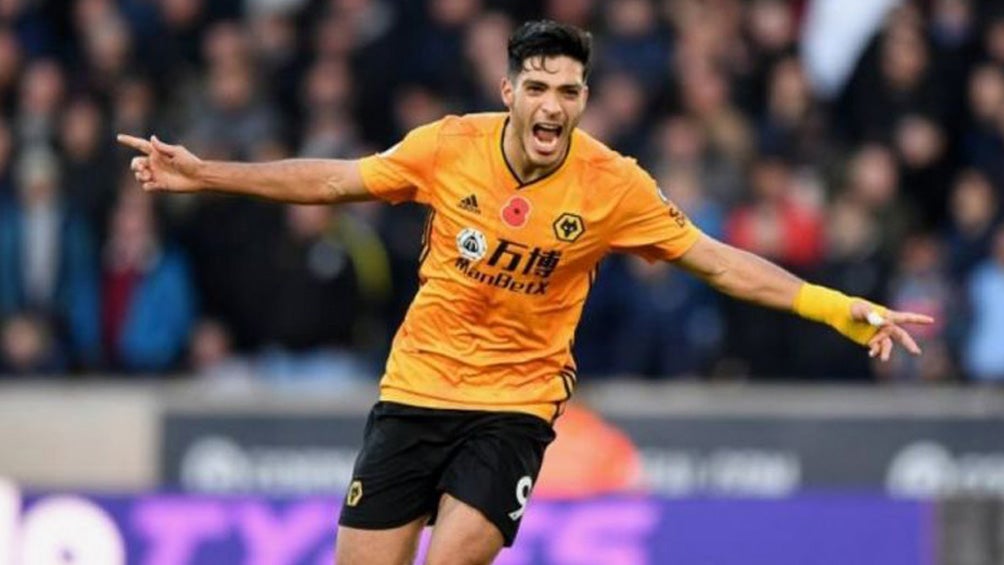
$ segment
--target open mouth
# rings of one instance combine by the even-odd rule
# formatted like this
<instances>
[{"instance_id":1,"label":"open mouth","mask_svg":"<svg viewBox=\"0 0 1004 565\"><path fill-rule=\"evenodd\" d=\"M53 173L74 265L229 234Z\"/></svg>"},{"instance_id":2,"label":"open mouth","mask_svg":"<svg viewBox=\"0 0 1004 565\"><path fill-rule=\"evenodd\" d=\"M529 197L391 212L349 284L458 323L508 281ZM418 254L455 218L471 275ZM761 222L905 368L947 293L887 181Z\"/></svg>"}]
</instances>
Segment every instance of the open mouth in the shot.
<instances>
[{"instance_id":1,"label":"open mouth","mask_svg":"<svg viewBox=\"0 0 1004 565\"><path fill-rule=\"evenodd\" d=\"M532 131L532 135L534 142L534 149L538 152L545 155L549 155L553 153L558 149L558 145L563 129L562 125L541 123L533 124Z\"/></svg>"}]
</instances>

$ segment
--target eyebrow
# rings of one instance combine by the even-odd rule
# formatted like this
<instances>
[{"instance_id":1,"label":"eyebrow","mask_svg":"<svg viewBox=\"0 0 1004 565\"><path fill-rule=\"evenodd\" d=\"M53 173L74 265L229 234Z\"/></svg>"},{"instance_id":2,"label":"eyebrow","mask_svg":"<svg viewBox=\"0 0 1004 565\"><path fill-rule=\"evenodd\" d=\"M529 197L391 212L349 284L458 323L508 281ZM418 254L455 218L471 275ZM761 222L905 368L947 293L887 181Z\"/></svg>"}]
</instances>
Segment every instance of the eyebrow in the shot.
<instances>
[{"instance_id":1,"label":"eyebrow","mask_svg":"<svg viewBox=\"0 0 1004 565\"><path fill-rule=\"evenodd\" d=\"M560 90L564 90L573 89L578 90L582 89L584 85L580 83L563 83L554 87ZM524 79L524 86L534 86L551 87L548 83L539 80L531 79Z\"/></svg>"}]
</instances>

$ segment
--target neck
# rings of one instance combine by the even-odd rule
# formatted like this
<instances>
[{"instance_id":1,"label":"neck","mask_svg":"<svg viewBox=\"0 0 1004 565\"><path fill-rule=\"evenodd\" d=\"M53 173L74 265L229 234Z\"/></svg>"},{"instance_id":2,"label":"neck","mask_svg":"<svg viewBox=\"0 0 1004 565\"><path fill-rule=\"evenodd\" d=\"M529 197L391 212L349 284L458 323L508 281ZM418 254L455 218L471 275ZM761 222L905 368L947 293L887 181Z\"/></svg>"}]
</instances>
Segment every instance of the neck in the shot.
<instances>
[{"instance_id":1,"label":"neck","mask_svg":"<svg viewBox=\"0 0 1004 565\"><path fill-rule=\"evenodd\" d=\"M552 164L544 166L534 164L529 158L521 138L512 126L511 121L507 118L503 131L502 150L504 159L521 184L529 184L557 170L565 160L570 144L566 144L563 149L561 157Z\"/></svg>"}]
</instances>

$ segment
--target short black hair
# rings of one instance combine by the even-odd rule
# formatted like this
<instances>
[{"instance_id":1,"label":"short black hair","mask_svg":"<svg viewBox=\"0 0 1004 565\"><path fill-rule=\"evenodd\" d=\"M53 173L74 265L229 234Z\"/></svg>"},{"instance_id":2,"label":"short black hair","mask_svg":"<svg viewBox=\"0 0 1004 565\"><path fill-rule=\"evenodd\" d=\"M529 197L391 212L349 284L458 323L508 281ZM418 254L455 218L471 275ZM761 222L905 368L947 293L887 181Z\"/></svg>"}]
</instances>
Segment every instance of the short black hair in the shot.
<instances>
[{"instance_id":1,"label":"short black hair","mask_svg":"<svg viewBox=\"0 0 1004 565\"><path fill-rule=\"evenodd\" d=\"M548 20L525 22L510 35L508 43L508 69L510 76L515 76L522 71L527 58L540 57L567 56L583 64L583 81L587 78L590 72L592 48L592 37L590 33L575 26Z\"/></svg>"}]
</instances>

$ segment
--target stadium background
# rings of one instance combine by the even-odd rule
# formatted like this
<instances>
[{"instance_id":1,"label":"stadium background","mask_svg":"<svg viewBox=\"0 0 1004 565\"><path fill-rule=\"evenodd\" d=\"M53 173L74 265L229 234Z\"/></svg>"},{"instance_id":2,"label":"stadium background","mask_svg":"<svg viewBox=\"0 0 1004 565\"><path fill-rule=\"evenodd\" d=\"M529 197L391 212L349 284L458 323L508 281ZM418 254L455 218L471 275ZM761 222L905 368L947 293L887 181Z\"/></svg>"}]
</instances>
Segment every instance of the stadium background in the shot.
<instances>
[{"instance_id":1,"label":"stadium background","mask_svg":"<svg viewBox=\"0 0 1004 565\"><path fill-rule=\"evenodd\" d=\"M413 293L424 210L407 206L292 207L217 196L152 198L137 190L113 133L156 134L208 158L357 157L388 147L411 128L449 113L497 110L507 32L526 18L549 17L582 25L596 35L596 61L583 128L642 163L703 230L821 283L939 319L918 333L925 356L878 365L823 327L724 300L669 267L617 256L604 263L577 338L581 417L568 419L567 446L554 458L555 488L529 509L524 540L501 560L508 563L774 563L988 564L1004 562L1000 497L1004 492L1004 401L995 383L1004 377L1004 7L990 0L549 0L544 2L471 0L6 0L0 3L0 473L12 479L0 489L0 563L133 563L322 563L330 561L337 504L390 338Z\"/></svg>"}]
</instances>

